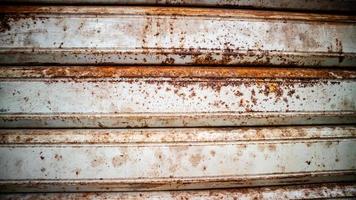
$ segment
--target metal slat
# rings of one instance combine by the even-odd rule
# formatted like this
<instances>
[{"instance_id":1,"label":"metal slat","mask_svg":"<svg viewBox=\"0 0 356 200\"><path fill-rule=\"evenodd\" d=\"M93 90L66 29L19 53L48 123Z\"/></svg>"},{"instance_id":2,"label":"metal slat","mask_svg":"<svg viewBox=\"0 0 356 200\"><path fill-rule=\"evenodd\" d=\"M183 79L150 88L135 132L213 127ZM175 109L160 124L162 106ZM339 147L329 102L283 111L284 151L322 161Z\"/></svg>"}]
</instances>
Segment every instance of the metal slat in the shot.
<instances>
[{"instance_id":1,"label":"metal slat","mask_svg":"<svg viewBox=\"0 0 356 200\"><path fill-rule=\"evenodd\" d=\"M202 126L280 125L299 124L322 124L355 123L356 91L355 71L339 70L296 69L262 68L255 69L232 67L144 67L140 68L132 67L0 67L0 90L0 127L159 127Z\"/></svg>"},{"instance_id":2,"label":"metal slat","mask_svg":"<svg viewBox=\"0 0 356 200\"><path fill-rule=\"evenodd\" d=\"M309 0L305 1L285 0L219 0L153 0L2 0L3 2L20 3L35 3L74 4L112 4L135 5L154 5L195 6L226 6L235 8L244 7L248 7L265 9L302 10L325 11L356 11L355 0Z\"/></svg>"},{"instance_id":3,"label":"metal slat","mask_svg":"<svg viewBox=\"0 0 356 200\"><path fill-rule=\"evenodd\" d=\"M105 193L96 193L92 192L88 193L45 193L11 194L0 194L0 198L4 200L12 200L16 199L31 200L29 199L45 200L76 199L74 200L85 199L99 200L116 199L162 199L166 200L181 199L199 200L206 199L213 200L220 199L224 200L239 199L253 200L254 199L278 200L291 199L329 199L333 198L342 199L349 199L356 196L356 184L344 184L340 183L338 184L321 184L286 186L254 188L230 189L209 190L179 191L170 191L148 192L121 192L117 193L113 192Z\"/></svg>"},{"instance_id":4,"label":"metal slat","mask_svg":"<svg viewBox=\"0 0 356 200\"><path fill-rule=\"evenodd\" d=\"M49 191L109 191L190 189L292 184L345 181L353 181L356 177L356 156L355 152L356 142L355 138L356 130L354 126L327 127L291 127L271 128L179 129L92 129L85 130L55 129L7 129L0 130L1 141L0 150L0 190L8 192Z\"/></svg>"},{"instance_id":5,"label":"metal slat","mask_svg":"<svg viewBox=\"0 0 356 200\"><path fill-rule=\"evenodd\" d=\"M255 64L307 66L316 66L320 67L329 66L354 67L356 63L356 36L355 16L349 16L275 12L223 9L178 8L146 7L60 7L22 7L1 7L0 50L0 63L5 64L114 64L189 64L193 65L226 64Z\"/></svg>"}]
</instances>

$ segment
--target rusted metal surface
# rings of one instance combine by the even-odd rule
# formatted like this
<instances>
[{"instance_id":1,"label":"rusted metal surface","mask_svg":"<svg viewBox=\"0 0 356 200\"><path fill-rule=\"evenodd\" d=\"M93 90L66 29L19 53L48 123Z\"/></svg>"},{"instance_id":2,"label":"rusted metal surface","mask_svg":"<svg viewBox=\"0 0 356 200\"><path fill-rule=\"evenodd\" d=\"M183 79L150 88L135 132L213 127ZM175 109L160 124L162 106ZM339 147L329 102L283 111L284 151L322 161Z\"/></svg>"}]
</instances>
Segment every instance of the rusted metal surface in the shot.
<instances>
[{"instance_id":1,"label":"rusted metal surface","mask_svg":"<svg viewBox=\"0 0 356 200\"><path fill-rule=\"evenodd\" d=\"M0 129L1 142L0 149L0 190L8 192L41 191L109 191L189 189L254 186L346 181L354 181L356 177L356 139L356 128L352 126L323 126L319 127L222 128L157 129L90 129L86 130L52 129Z\"/></svg>"},{"instance_id":2,"label":"rusted metal surface","mask_svg":"<svg viewBox=\"0 0 356 200\"><path fill-rule=\"evenodd\" d=\"M163 5L186 6L227 6L230 8L256 8L263 9L302 10L325 11L356 11L356 0L308 0L304 1L286 0L219 0L2 0L3 2L18 3L34 3L75 4L110 4L133 5Z\"/></svg>"},{"instance_id":3,"label":"rusted metal surface","mask_svg":"<svg viewBox=\"0 0 356 200\"><path fill-rule=\"evenodd\" d=\"M324 124L355 123L356 113L356 90L355 71L342 70L302 69L256 68L252 70L246 68L210 67L145 67L139 68L129 67L0 67L0 123L1 127L163 127L194 126L223 126L301 124Z\"/></svg>"},{"instance_id":4,"label":"rusted metal surface","mask_svg":"<svg viewBox=\"0 0 356 200\"><path fill-rule=\"evenodd\" d=\"M354 198L356 195L356 184L342 184L319 184L288 186L253 188L227 189L211 190L171 191L149 192L123 192L117 193L113 192L107 193L54 193L18 194L0 194L0 198L4 200L13 200L17 199L30 200L34 199L43 200L73 199L77 200L82 199L103 200L112 199L162 199L166 200L175 199L196 200L209 199L214 200L221 199L225 200L240 199L252 200L259 199L275 200L296 199L329 199L333 198L342 199Z\"/></svg>"},{"instance_id":5,"label":"rusted metal surface","mask_svg":"<svg viewBox=\"0 0 356 200\"><path fill-rule=\"evenodd\" d=\"M158 64L177 65L181 64L196 65L240 64L255 65L282 65L305 66L331 66L354 67L356 63L356 36L355 16L312 14L225 9L177 8L151 7L70 7L66 6L46 7L4 7L0 8L1 15L0 40L0 63L13 65L28 64L117 64Z\"/></svg>"}]
</instances>

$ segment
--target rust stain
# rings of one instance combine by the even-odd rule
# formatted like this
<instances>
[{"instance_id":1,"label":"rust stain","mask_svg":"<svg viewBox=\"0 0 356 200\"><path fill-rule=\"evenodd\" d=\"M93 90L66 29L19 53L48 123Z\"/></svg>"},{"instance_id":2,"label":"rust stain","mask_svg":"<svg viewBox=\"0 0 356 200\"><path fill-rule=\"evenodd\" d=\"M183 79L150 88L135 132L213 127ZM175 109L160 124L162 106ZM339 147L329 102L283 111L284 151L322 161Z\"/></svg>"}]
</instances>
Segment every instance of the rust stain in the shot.
<instances>
[{"instance_id":1,"label":"rust stain","mask_svg":"<svg viewBox=\"0 0 356 200\"><path fill-rule=\"evenodd\" d=\"M280 78L303 79L339 79L356 78L356 72L352 70L312 69L290 68L266 67L228 67L224 66L208 67L171 66L145 66L145 68L133 66L122 66L118 67L110 66L69 66L71 67L64 66L62 67L54 66L52 67L0 67L0 78L15 78L19 77L24 78L106 78L135 77L139 78L144 77L160 77L183 78L199 77L202 78ZM276 92L278 89L273 85L271 85L266 88L272 92ZM237 90L237 94L240 94Z\"/></svg>"},{"instance_id":2,"label":"rust stain","mask_svg":"<svg viewBox=\"0 0 356 200\"><path fill-rule=\"evenodd\" d=\"M191 156L189 160L191 162L192 166L196 167L198 164L199 166L199 164L203 158L200 154L195 154Z\"/></svg>"},{"instance_id":3,"label":"rust stain","mask_svg":"<svg viewBox=\"0 0 356 200\"><path fill-rule=\"evenodd\" d=\"M105 160L103 157L97 156L91 161L91 166L93 167L97 167L104 164Z\"/></svg>"},{"instance_id":4,"label":"rust stain","mask_svg":"<svg viewBox=\"0 0 356 200\"><path fill-rule=\"evenodd\" d=\"M277 149L276 144L269 144L268 147L269 150L272 151L276 151L276 147Z\"/></svg>"},{"instance_id":5,"label":"rust stain","mask_svg":"<svg viewBox=\"0 0 356 200\"><path fill-rule=\"evenodd\" d=\"M125 154L121 154L114 156L112 159L112 163L114 167L118 167L122 165L128 160L128 156Z\"/></svg>"},{"instance_id":6,"label":"rust stain","mask_svg":"<svg viewBox=\"0 0 356 200\"><path fill-rule=\"evenodd\" d=\"M216 154L217 153L213 150L212 151L211 149L210 154L213 158Z\"/></svg>"}]
</instances>

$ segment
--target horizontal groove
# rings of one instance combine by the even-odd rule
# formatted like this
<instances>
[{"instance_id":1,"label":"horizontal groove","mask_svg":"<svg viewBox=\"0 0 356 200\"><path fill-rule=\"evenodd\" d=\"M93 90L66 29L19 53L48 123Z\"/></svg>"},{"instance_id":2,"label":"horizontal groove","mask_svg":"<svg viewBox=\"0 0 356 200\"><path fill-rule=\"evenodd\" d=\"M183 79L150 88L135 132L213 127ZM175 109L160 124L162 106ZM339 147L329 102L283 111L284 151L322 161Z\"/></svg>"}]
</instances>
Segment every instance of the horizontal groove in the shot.
<instances>
[{"instance_id":1,"label":"horizontal groove","mask_svg":"<svg viewBox=\"0 0 356 200\"><path fill-rule=\"evenodd\" d=\"M13 192L30 191L35 192L42 191L50 191L52 192L59 191L129 191L166 190L197 189L226 188L261 186L277 186L295 184L339 182L352 181L356 176L355 170L342 170L340 171L328 171L318 172L296 173L270 174L266 174L246 176L232 176L206 177L206 176L199 178L169 178L161 179L157 178L151 179L128 179L122 180L116 179L106 180L108 179L94 180L87 179L77 180L73 179L54 180L1 180L0 185L2 188L0 191L5 192Z\"/></svg>"},{"instance_id":2,"label":"horizontal groove","mask_svg":"<svg viewBox=\"0 0 356 200\"><path fill-rule=\"evenodd\" d=\"M256 57L260 56L267 57L285 56L296 57L306 57L310 58L315 57L338 58L343 59L355 59L356 53L354 52L334 52L331 50L327 52L319 51L321 52L313 51L286 51L266 50L242 49L220 48L178 48L170 47L172 48L158 47L138 47L134 48L130 47L121 48L115 47L89 47L85 46L81 47L53 47L49 48L39 47L7 47L5 46L0 48L0 55L28 54L32 55L53 54L73 54L74 56L82 54L84 55L88 54L90 55L94 54L99 55L111 54L116 55L126 55L128 56L134 54L150 55L169 56L178 55L183 57L186 56L200 56L206 54L209 56L214 55L221 55L227 57L231 56L232 57L245 56ZM204 64L197 61L193 64ZM219 65L217 60L214 64ZM356 63L355 65L351 67L356 67ZM165 64L164 62L159 64Z\"/></svg>"},{"instance_id":3,"label":"horizontal groove","mask_svg":"<svg viewBox=\"0 0 356 200\"><path fill-rule=\"evenodd\" d=\"M72 148L76 149L77 148L91 147L96 148L104 148L119 147L132 148L153 147L157 148L162 147L195 147L231 145L241 146L244 147L247 145L282 145L303 144L307 145L320 144L328 144L337 143L345 141L350 142L356 142L356 138L352 136L353 137L337 137L333 138L313 139L281 139L267 140L265 141L261 140L239 141L194 141L172 142L135 142L129 143L119 142L113 143L91 142L84 143L76 142L47 142L11 143L0 144L0 148L28 148L28 149L41 147L46 148L54 148L59 149Z\"/></svg>"},{"instance_id":4,"label":"horizontal groove","mask_svg":"<svg viewBox=\"0 0 356 200\"><path fill-rule=\"evenodd\" d=\"M320 68L333 67L338 67L351 68L355 67L356 54L353 52L290 52L275 51L270 49L245 51L241 51L226 53L231 48L215 50L213 49L205 50L185 48L179 51L174 51L167 49L158 50L155 48L139 48L135 51L127 50L118 50L114 48L104 50L96 47L90 48L85 47L84 49L58 48L56 47L45 50L34 47L32 48L8 48L0 49L0 63L3 65L28 65L32 66L45 65L56 65L60 66L75 65L94 65L98 66L107 65L140 65L144 66L161 65L213 66L222 65L237 66L235 65L246 66L269 66L292 67L316 67Z\"/></svg>"},{"instance_id":5,"label":"horizontal groove","mask_svg":"<svg viewBox=\"0 0 356 200\"><path fill-rule=\"evenodd\" d=\"M26 145L39 144L44 144L48 145L55 144L87 144L91 145L98 144L113 144L119 145L130 144L134 145L138 143L143 144L155 144L170 145L199 144L205 145L210 144L234 143L249 144L256 142L262 142L266 143L275 142L281 143L290 142L306 142L310 143L314 142L333 141L340 139L356 139L356 126L324 126L314 127L310 126L302 127L271 127L239 128L195 128L173 129L81 129L73 129L75 130L64 129L0 129L0 145L22 144Z\"/></svg>"},{"instance_id":6,"label":"horizontal groove","mask_svg":"<svg viewBox=\"0 0 356 200\"><path fill-rule=\"evenodd\" d=\"M0 179L0 184L5 182L14 183L31 183L40 182L47 183L64 182L81 183L84 181L90 183L96 182L107 183L112 183L114 184L119 182L126 183L135 183L139 182L156 183L169 181L176 182L182 182L190 183L204 181L206 178L206 181L233 181L244 180L245 178L254 179L258 180L264 177L266 178L271 177L277 177L282 179L286 178L307 177L329 176L338 175L356 175L356 170L322 170L318 171L295 172L275 173L264 173L253 175L246 174L236 175L211 176L177 177L155 178L138 178L132 179L128 178L122 179L109 178L97 179L63 179L59 180L43 179L34 179L30 180L26 179L15 179L17 180L9 179Z\"/></svg>"},{"instance_id":7,"label":"horizontal groove","mask_svg":"<svg viewBox=\"0 0 356 200\"><path fill-rule=\"evenodd\" d=\"M99 199L97 200L106 199L157 199L176 199L181 198L192 199L196 198L209 199L214 199L217 197L224 200L234 198L246 198L251 199L257 197L265 199L277 199L281 197L288 199L297 198L297 199L310 198L344 198L356 196L355 183L328 183L326 184L310 184L286 186L273 186L242 188L225 189L203 190L160 191L140 192L102 192L98 193L92 192L78 193L48 193L6 194L0 194L0 197L6 200L25 198L28 199L46 199L50 200L73 199Z\"/></svg>"},{"instance_id":8,"label":"horizontal groove","mask_svg":"<svg viewBox=\"0 0 356 200\"><path fill-rule=\"evenodd\" d=\"M148 127L152 128L165 127L196 127L217 126L221 127L240 126L254 126L277 125L306 125L329 124L355 124L356 112L295 112L288 113L258 113L254 114L250 113L193 113L170 114L164 113L159 114L155 113L137 114L108 114L104 113L88 114L13 114L0 114L0 127L5 128L121 128Z\"/></svg>"},{"instance_id":9,"label":"horizontal groove","mask_svg":"<svg viewBox=\"0 0 356 200\"><path fill-rule=\"evenodd\" d=\"M114 113L102 113L98 112L78 113L63 112L41 113L36 113L34 112L30 114L28 113L1 113L0 117L4 118L8 117L15 118L40 117L52 118L79 117L132 117L186 117L213 116L211 117L220 116L225 116L246 117L250 116L263 118L266 117L271 117L294 116L306 116L310 115L311 118L313 115L336 116L356 116L356 111L318 111L302 112L304 111L296 112L291 111L285 112L232 112L225 112L220 112L157 112L153 113L147 112L140 112L130 113L126 112Z\"/></svg>"}]
</instances>

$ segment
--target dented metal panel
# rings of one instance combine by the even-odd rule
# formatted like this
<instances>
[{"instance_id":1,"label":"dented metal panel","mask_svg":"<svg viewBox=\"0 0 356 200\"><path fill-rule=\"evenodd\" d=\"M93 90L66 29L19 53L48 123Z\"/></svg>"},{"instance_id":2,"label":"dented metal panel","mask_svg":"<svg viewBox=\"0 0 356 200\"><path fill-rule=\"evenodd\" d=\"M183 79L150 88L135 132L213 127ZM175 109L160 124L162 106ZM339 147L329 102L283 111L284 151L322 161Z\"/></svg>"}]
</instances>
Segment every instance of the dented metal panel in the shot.
<instances>
[{"instance_id":1,"label":"dented metal panel","mask_svg":"<svg viewBox=\"0 0 356 200\"><path fill-rule=\"evenodd\" d=\"M0 7L1 16L0 39L0 63L13 65L28 64L114 64L168 64L213 65L224 64L273 65L354 67L356 63L356 36L355 16L330 15L303 13L277 12L225 9L181 8L147 7L70 7L66 6L52 7L10 7Z\"/></svg>"},{"instance_id":2,"label":"dented metal panel","mask_svg":"<svg viewBox=\"0 0 356 200\"><path fill-rule=\"evenodd\" d=\"M326 126L324 127L228 128L214 129L210 128L164 129L84 129L73 130L67 129L0 129L1 142L0 149L0 191L26 191L106 191L153 190L213 188L309 183L347 181L354 181L356 177L356 128L352 126Z\"/></svg>"},{"instance_id":3,"label":"dented metal panel","mask_svg":"<svg viewBox=\"0 0 356 200\"><path fill-rule=\"evenodd\" d=\"M258 68L254 69L234 67L141 67L73 67L0 67L0 90L0 127L164 127L195 126L227 126L258 125L321 124L354 123L356 116L356 86L355 71L341 70Z\"/></svg>"},{"instance_id":4,"label":"dented metal panel","mask_svg":"<svg viewBox=\"0 0 356 200\"><path fill-rule=\"evenodd\" d=\"M278 9L289 10L287 9L296 10L303 10L326 11L356 11L356 0L306 0L302 1L290 0L226 0L2 0L3 2L7 2L36 3L75 4L112 4L135 5L163 5L186 6L227 6L230 8L243 8L247 7L249 8Z\"/></svg>"},{"instance_id":5,"label":"dented metal panel","mask_svg":"<svg viewBox=\"0 0 356 200\"><path fill-rule=\"evenodd\" d=\"M42 200L77 199L75 200L84 199L100 200L115 199L162 199L166 200L183 199L200 200L204 199L213 200L220 199L224 200L239 199L253 200L258 199L274 200L297 199L329 199L333 198L342 199L347 199L356 196L356 185L351 183L347 184L338 183L340 184L316 184L293 186L264 187L260 188L249 188L227 189L203 190L170 191L142 192L119 192L97 193L92 192L86 193L51 193L5 194L0 194L0 198L4 200L22 199L27 200L33 199Z\"/></svg>"}]
</instances>

